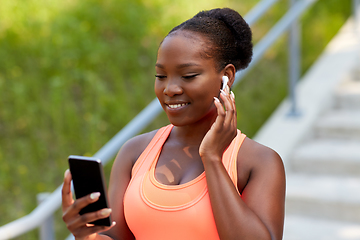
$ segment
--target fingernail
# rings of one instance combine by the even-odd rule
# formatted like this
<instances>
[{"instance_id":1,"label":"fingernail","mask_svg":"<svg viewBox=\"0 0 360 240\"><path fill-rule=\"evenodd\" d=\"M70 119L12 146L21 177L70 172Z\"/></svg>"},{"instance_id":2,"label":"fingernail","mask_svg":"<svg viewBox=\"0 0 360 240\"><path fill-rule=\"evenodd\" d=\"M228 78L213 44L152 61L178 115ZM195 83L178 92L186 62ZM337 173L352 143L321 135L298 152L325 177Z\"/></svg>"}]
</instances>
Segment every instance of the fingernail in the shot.
<instances>
[{"instance_id":1,"label":"fingernail","mask_svg":"<svg viewBox=\"0 0 360 240\"><path fill-rule=\"evenodd\" d=\"M220 102L218 98L216 97L214 97L214 99L216 102Z\"/></svg>"},{"instance_id":2,"label":"fingernail","mask_svg":"<svg viewBox=\"0 0 360 240\"><path fill-rule=\"evenodd\" d=\"M90 198L93 200L97 199L100 195L100 193L98 192L94 192L96 193L91 193Z\"/></svg>"},{"instance_id":3,"label":"fingernail","mask_svg":"<svg viewBox=\"0 0 360 240\"><path fill-rule=\"evenodd\" d=\"M235 100L235 96L232 90L230 93L230 94Z\"/></svg>"},{"instance_id":4,"label":"fingernail","mask_svg":"<svg viewBox=\"0 0 360 240\"><path fill-rule=\"evenodd\" d=\"M230 89L228 85L226 85L225 90L225 92L229 94L230 93Z\"/></svg>"},{"instance_id":5,"label":"fingernail","mask_svg":"<svg viewBox=\"0 0 360 240\"><path fill-rule=\"evenodd\" d=\"M221 89L222 90L220 90L222 94L226 96L227 94L225 91Z\"/></svg>"},{"instance_id":6,"label":"fingernail","mask_svg":"<svg viewBox=\"0 0 360 240\"><path fill-rule=\"evenodd\" d=\"M69 169L67 169L64 173L64 179L66 177L69 171Z\"/></svg>"},{"instance_id":7,"label":"fingernail","mask_svg":"<svg viewBox=\"0 0 360 240\"><path fill-rule=\"evenodd\" d=\"M106 216L110 214L112 211L112 209L104 209L101 211L101 215L104 216Z\"/></svg>"}]
</instances>

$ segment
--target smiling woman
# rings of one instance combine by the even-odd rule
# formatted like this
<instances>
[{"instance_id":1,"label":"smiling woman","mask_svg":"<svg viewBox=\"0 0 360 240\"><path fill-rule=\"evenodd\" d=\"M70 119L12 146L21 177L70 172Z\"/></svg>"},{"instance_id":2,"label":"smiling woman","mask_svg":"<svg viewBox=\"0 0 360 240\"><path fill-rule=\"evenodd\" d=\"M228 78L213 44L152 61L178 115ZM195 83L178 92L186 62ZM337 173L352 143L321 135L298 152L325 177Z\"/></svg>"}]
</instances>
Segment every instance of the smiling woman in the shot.
<instances>
[{"instance_id":1,"label":"smiling woman","mask_svg":"<svg viewBox=\"0 0 360 240\"><path fill-rule=\"evenodd\" d=\"M185 31L181 31L178 33L174 33L165 38L160 47L158 53L156 68L155 92L159 100L171 123L175 125L187 125L200 120L204 118L204 116L212 111L216 115L216 109L213 103L213 97L218 96L221 85L220 81L222 74L216 70L213 59L201 57L204 50L203 46L206 39L200 35L191 37L186 36L192 34ZM213 119L208 120L213 121Z\"/></svg>"},{"instance_id":2,"label":"smiling woman","mask_svg":"<svg viewBox=\"0 0 360 240\"><path fill-rule=\"evenodd\" d=\"M120 150L112 168L109 189L109 196L114 224L110 227L88 225L88 223L108 216L111 211L102 210L80 216L79 211L85 206L99 199L93 194L74 201L70 189L71 174L67 171L65 175L62 195L63 219L77 239L135 239L139 240L184 239L196 240L229 239L282 239L284 215L285 177L282 161L274 151L251 140L237 128L237 115L234 94L229 90L235 79L236 71L247 67L252 55L251 30L242 17L234 10L224 8L201 12L189 20L172 29L162 42L158 50L156 66L155 94L172 124L130 139ZM227 84L223 86L223 75L228 78Z\"/></svg>"}]
</instances>

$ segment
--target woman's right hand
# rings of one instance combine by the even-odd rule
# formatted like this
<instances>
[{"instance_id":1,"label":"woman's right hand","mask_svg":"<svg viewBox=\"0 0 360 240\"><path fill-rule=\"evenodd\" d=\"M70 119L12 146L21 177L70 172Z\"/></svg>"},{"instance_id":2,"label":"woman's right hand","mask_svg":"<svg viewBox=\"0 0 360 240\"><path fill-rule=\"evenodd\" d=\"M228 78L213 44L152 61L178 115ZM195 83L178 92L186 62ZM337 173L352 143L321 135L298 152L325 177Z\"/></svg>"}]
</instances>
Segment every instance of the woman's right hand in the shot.
<instances>
[{"instance_id":1,"label":"woman's right hand","mask_svg":"<svg viewBox=\"0 0 360 240\"><path fill-rule=\"evenodd\" d=\"M71 183L72 177L70 171L66 169L62 191L62 202L63 220L66 224L69 231L74 235L77 240L92 240L96 239L97 234L96 233L100 232L105 231L111 228L116 224L113 223L111 227L101 226L96 226L87 223L103 218L108 217L111 213L111 209L104 209L94 212L81 215L79 214L80 210L91 203L95 202L99 199L100 193L93 193L78 199L74 201L71 190Z\"/></svg>"}]
</instances>

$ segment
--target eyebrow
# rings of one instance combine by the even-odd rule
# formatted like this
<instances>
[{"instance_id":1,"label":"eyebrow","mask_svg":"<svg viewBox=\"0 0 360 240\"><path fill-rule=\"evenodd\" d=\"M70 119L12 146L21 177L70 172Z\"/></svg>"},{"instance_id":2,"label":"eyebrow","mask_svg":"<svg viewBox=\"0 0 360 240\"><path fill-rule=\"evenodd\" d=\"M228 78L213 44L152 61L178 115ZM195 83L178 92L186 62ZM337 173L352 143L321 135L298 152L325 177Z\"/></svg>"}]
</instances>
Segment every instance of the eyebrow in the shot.
<instances>
[{"instance_id":1,"label":"eyebrow","mask_svg":"<svg viewBox=\"0 0 360 240\"><path fill-rule=\"evenodd\" d=\"M185 64L181 64L176 67L179 69L180 69L188 67L196 66L200 66L199 64L193 63L183 63ZM155 65L156 67L164 69L165 68L164 65L157 63Z\"/></svg>"}]
</instances>

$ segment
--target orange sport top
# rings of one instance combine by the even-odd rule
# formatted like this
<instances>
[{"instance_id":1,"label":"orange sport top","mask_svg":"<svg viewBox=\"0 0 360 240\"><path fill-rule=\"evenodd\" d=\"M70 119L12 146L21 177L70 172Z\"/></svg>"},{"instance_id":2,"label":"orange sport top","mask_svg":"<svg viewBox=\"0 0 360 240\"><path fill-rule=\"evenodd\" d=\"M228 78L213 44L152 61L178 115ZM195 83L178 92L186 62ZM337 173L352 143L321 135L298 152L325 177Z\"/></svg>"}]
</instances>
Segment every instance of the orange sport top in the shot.
<instances>
[{"instance_id":1,"label":"orange sport top","mask_svg":"<svg viewBox=\"0 0 360 240\"><path fill-rule=\"evenodd\" d=\"M208 193L205 172L189 182L178 185L165 185L158 182L155 177L155 168L163 145L171 132L173 125L169 125L160 129L140 156L133 167L131 180L124 196L124 211L127 224L137 240L219 240ZM223 155L222 161L236 187L237 185L237 179L236 162L238 151L245 137L239 130L237 136L232 142L226 150Z\"/></svg>"}]
</instances>

